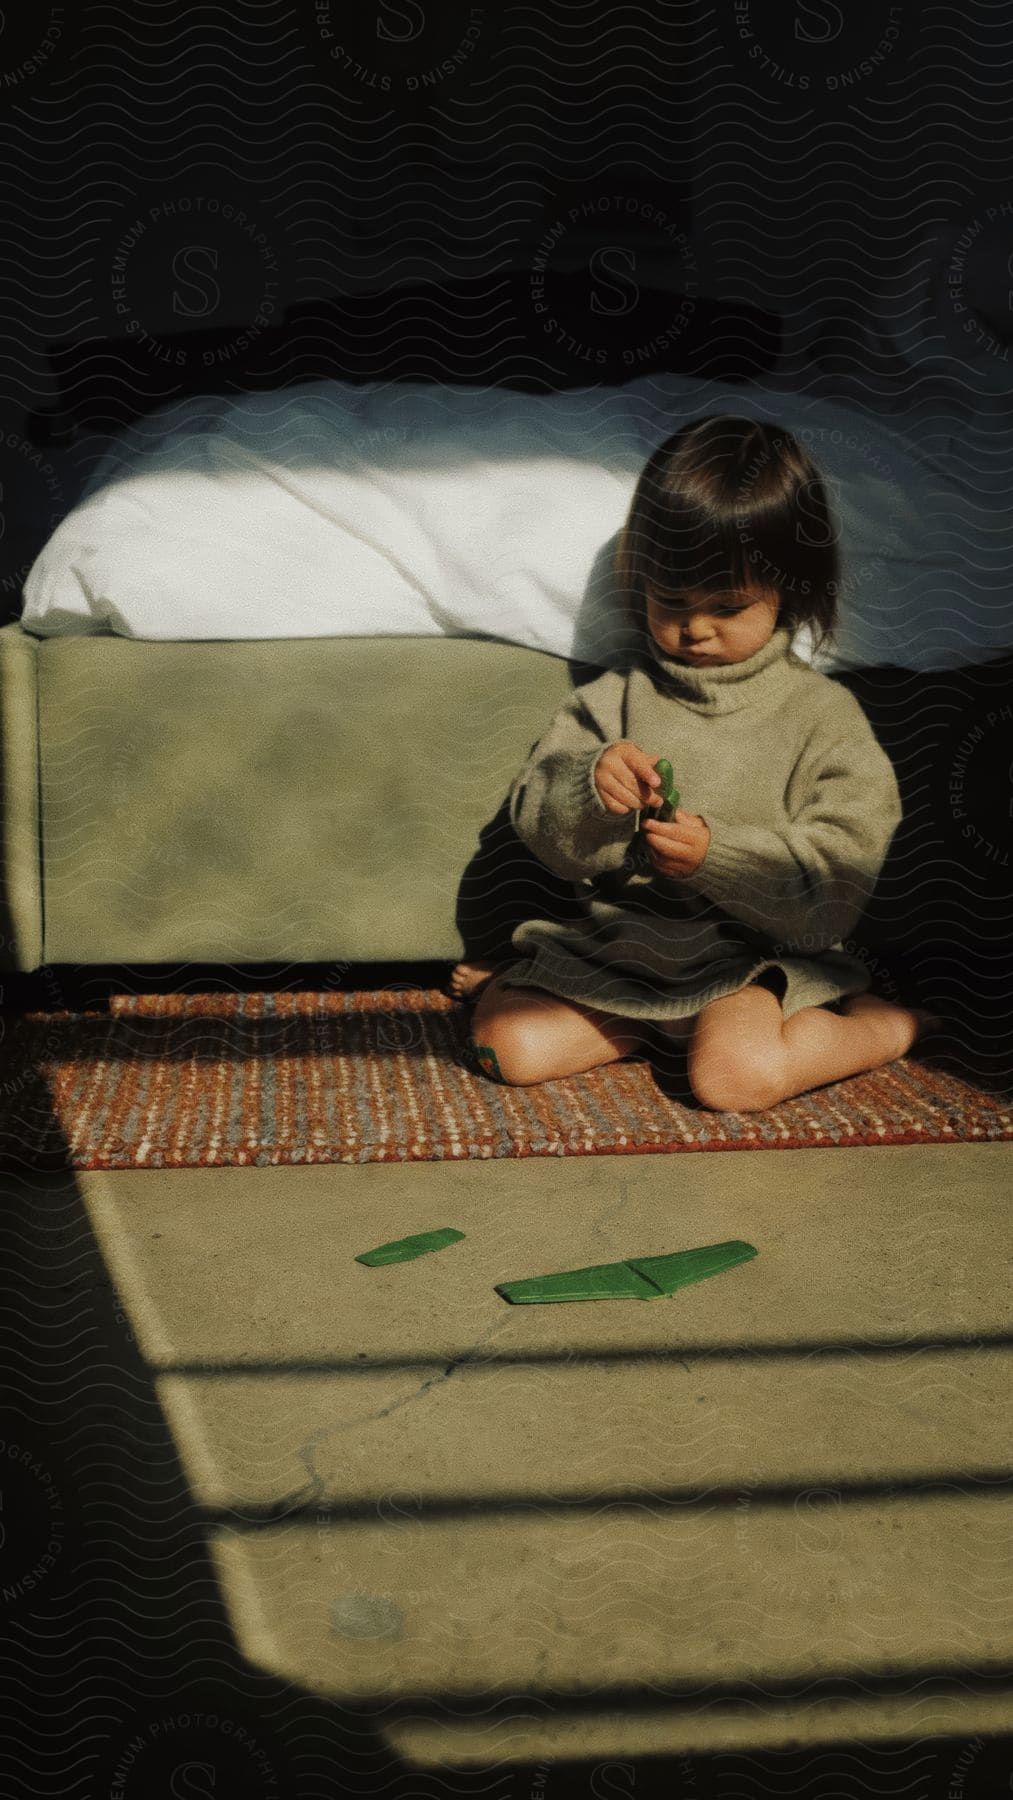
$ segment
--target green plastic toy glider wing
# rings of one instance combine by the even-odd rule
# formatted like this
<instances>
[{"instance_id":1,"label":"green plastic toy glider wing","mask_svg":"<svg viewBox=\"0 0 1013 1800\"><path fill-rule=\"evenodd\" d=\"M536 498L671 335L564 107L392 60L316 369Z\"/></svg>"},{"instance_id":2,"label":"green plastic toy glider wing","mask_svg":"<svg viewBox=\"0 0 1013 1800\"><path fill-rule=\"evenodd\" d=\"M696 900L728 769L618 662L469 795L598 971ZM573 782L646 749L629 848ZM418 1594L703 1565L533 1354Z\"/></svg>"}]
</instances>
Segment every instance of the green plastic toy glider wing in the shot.
<instances>
[{"instance_id":1,"label":"green plastic toy glider wing","mask_svg":"<svg viewBox=\"0 0 1013 1800\"><path fill-rule=\"evenodd\" d=\"M755 1257L758 1253L755 1247L741 1240L731 1240L717 1244L656 1257L628 1259L627 1265L653 1284L660 1295L670 1295L682 1287L726 1270Z\"/></svg>"},{"instance_id":2,"label":"green plastic toy glider wing","mask_svg":"<svg viewBox=\"0 0 1013 1800\"><path fill-rule=\"evenodd\" d=\"M738 1239L657 1257L628 1259L620 1262L497 1284L494 1290L512 1304L520 1304L620 1298L654 1299L672 1294L680 1288L750 1260L758 1254L755 1247Z\"/></svg>"},{"instance_id":3,"label":"green plastic toy glider wing","mask_svg":"<svg viewBox=\"0 0 1013 1800\"><path fill-rule=\"evenodd\" d=\"M464 1233L453 1228L444 1228L434 1231L418 1234L389 1242L369 1251L356 1256L354 1260L368 1266L378 1266L412 1260L430 1252L439 1250L464 1237Z\"/></svg>"},{"instance_id":4,"label":"green plastic toy glider wing","mask_svg":"<svg viewBox=\"0 0 1013 1800\"><path fill-rule=\"evenodd\" d=\"M494 1290L514 1304L548 1301L571 1301L616 1298L640 1298L657 1297L658 1290L643 1276L623 1262L618 1262L498 1284Z\"/></svg>"}]
</instances>

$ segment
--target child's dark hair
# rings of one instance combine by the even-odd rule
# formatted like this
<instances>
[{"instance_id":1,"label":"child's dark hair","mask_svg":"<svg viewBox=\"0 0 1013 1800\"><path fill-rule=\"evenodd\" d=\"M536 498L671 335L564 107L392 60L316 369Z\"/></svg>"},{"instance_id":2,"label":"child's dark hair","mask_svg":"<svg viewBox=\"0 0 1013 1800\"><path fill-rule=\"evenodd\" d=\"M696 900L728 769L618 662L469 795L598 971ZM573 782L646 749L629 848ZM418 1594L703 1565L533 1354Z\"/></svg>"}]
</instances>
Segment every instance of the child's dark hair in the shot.
<instances>
[{"instance_id":1,"label":"child's dark hair","mask_svg":"<svg viewBox=\"0 0 1013 1800\"><path fill-rule=\"evenodd\" d=\"M774 591L779 599L778 625L812 627L814 650L831 638L836 624L840 573L836 526L823 481L807 453L788 430L734 416L721 415L698 418L660 444L651 455L640 476L616 550L615 576L632 623L642 632L647 631L644 591L648 585L665 595L695 589L722 592L748 590Z\"/></svg>"}]
</instances>

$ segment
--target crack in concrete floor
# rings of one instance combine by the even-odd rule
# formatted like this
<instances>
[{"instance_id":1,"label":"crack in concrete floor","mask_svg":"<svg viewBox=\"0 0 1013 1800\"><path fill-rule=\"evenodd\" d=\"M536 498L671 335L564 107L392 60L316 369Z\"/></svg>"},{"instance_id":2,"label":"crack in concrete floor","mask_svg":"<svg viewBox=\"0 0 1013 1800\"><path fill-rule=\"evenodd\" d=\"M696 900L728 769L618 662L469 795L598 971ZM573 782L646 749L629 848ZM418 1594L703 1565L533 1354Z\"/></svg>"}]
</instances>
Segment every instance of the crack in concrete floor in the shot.
<instances>
[{"instance_id":1,"label":"crack in concrete floor","mask_svg":"<svg viewBox=\"0 0 1013 1800\"><path fill-rule=\"evenodd\" d=\"M337 1433L353 1427L368 1424L387 1417L400 1410L451 1378L457 1371L473 1362L479 1352L500 1334L509 1321L505 1318L499 1319L468 1348L450 1360L442 1370L426 1378L408 1393L370 1413L333 1421L299 1446L298 1457L307 1474L307 1486L295 1498L308 1501L322 1498L326 1480L315 1465L320 1448Z\"/></svg>"}]
</instances>

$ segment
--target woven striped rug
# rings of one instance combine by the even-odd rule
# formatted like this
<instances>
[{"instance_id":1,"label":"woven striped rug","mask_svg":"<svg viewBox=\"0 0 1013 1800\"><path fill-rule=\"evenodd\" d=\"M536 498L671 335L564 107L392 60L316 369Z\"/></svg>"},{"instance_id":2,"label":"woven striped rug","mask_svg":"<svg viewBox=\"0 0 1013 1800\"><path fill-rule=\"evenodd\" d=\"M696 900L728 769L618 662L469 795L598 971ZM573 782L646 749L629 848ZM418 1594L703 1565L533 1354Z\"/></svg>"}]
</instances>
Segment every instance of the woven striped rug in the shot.
<instances>
[{"instance_id":1,"label":"woven striped rug","mask_svg":"<svg viewBox=\"0 0 1013 1800\"><path fill-rule=\"evenodd\" d=\"M709 1112L645 1058L632 1058L589 1073L533 1087L511 1088L490 1080L476 1067L469 1046L469 1013L440 990L405 987L375 991L112 996L107 1011L30 1013L8 1027L0 1051L0 1157L19 1166L69 1166L81 1170L285 1165L905 1144L1013 1139L1013 1106L938 1068L910 1057L754 1114Z\"/></svg>"}]
</instances>

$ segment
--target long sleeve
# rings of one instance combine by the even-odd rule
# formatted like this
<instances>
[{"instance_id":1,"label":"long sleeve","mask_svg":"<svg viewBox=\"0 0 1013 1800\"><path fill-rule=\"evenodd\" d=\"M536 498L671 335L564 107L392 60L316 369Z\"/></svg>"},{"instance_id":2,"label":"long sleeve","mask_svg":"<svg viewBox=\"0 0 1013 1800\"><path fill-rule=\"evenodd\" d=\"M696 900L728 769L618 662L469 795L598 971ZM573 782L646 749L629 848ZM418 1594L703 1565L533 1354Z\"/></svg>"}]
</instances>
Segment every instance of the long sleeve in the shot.
<instances>
[{"instance_id":1,"label":"long sleeve","mask_svg":"<svg viewBox=\"0 0 1013 1800\"><path fill-rule=\"evenodd\" d=\"M767 935L785 949L816 955L847 935L856 925L871 895L903 811L891 762L876 740L857 702L849 697L836 705L833 729L817 734L793 778L788 821L781 830L733 822L702 812L712 836L702 865L678 884L710 900L731 917Z\"/></svg>"},{"instance_id":2,"label":"long sleeve","mask_svg":"<svg viewBox=\"0 0 1013 1800\"><path fill-rule=\"evenodd\" d=\"M622 868L635 830L636 814L614 815L602 804L594 782L594 769L605 747L623 738L621 709L622 677L609 671L573 694L559 707L549 727L512 784L509 795L510 816L516 833L546 866L565 879L579 881Z\"/></svg>"}]
</instances>

